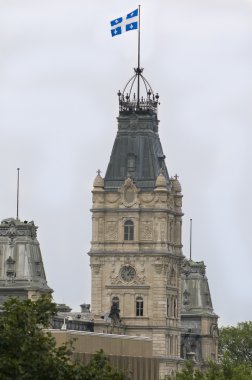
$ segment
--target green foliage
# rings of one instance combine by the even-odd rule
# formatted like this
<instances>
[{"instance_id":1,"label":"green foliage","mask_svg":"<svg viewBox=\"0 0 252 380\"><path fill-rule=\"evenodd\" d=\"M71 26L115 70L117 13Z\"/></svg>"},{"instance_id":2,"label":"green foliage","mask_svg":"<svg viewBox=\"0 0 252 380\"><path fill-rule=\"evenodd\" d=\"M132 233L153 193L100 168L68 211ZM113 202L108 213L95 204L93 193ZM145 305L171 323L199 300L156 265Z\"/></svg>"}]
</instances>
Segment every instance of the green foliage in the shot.
<instances>
[{"instance_id":1,"label":"green foliage","mask_svg":"<svg viewBox=\"0 0 252 380\"><path fill-rule=\"evenodd\" d=\"M239 323L235 328L234 326L228 327L224 327L220 329L219 346L220 354L229 358L233 362L237 364L252 364L252 323L250 320L249 322L245 322Z\"/></svg>"},{"instance_id":2,"label":"green foliage","mask_svg":"<svg viewBox=\"0 0 252 380\"><path fill-rule=\"evenodd\" d=\"M109 362L102 352L97 353L92 361L86 367L80 363L71 361L72 347L71 343L57 347L56 342L50 333L46 333L43 329L49 327L51 318L56 314L56 305L51 302L51 298L47 296L43 296L34 302L30 300L21 301L17 299L9 299L4 305L4 310L1 315L0 320L0 379L3 380L107 380L126 380L126 376L122 374L110 366Z\"/></svg>"},{"instance_id":3,"label":"green foliage","mask_svg":"<svg viewBox=\"0 0 252 380\"><path fill-rule=\"evenodd\" d=\"M195 368L192 362L186 362L183 369L173 377L167 377L163 380L252 380L252 321L239 323L236 327L224 327L220 329L219 344L219 351L221 359L219 363L210 362L208 367L205 371L201 371Z\"/></svg>"},{"instance_id":4,"label":"green foliage","mask_svg":"<svg viewBox=\"0 0 252 380\"><path fill-rule=\"evenodd\" d=\"M195 369L192 362L186 362L184 367L181 372L177 373L175 377L167 377L162 380L252 380L252 372L251 367L247 364L236 365L229 360L225 358L221 364L210 362L208 367L205 371L201 371L197 369Z\"/></svg>"},{"instance_id":5,"label":"green foliage","mask_svg":"<svg viewBox=\"0 0 252 380\"><path fill-rule=\"evenodd\" d=\"M93 360L86 366L85 371L85 380L118 380L127 380L128 378L121 372L112 367L111 366L108 359L104 354L102 350L95 355Z\"/></svg>"}]
</instances>

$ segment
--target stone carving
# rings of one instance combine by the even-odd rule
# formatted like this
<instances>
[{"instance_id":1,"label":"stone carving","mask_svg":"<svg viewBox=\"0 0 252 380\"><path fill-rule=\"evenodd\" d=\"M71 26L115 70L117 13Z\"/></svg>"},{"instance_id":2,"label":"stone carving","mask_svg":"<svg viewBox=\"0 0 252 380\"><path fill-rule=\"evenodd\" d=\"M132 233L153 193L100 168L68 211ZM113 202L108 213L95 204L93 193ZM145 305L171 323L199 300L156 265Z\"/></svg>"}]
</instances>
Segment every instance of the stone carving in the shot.
<instances>
[{"instance_id":1,"label":"stone carving","mask_svg":"<svg viewBox=\"0 0 252 380\"><path fill-rule=\"evenodd\" d=\"M181 244L181 222L180 220L176 220L175 225L175 244Z\"/></svg>"},{"instance_id":2,"label":"stone carving","mask_svg":"<svg viewBox=\"0 0 252 380\"><path fill-rule=\"evenodd\" d=\"M162 271L164 267L164 264L162 258L158 257L157 257L154 262L154 266L156 273L161 274Z\"/></svg>"},{"instance_id":3,"label":"stone carving","mask_svg":"<svg viewBox=\"0 0 252 380\"><path fill-rule=\"evenodd\" d=\"M124 185L119 189L119 191L122 195L122 204L126 207L131 207L136 204L139 204L139 201L137 199L137 194L139 191L133 182L133 181L129 176L125 181Z\"/></svg>"},{"instance_id":4,"label":"stone carving","mask_svg":"<svg viewBox=\"0 0 252 380\"><path fill-rule=\"evenodd\" d=\"M118 231L117 222L115 221L107 221L106 224L106 231L105 236L106 240L117 240L118 236Z\"/></svg>"},{"instance_id":5,"label":"stone carving","mask_svg":"<svg viewBox=\"0 0 252 380\"><path fill-rule=\"evenodd\" d=\"M169 196L167 200L167 203L168 209L173 210L174 206L174 198L171 196Z\"/></svg>"},{"instance_id":6,"label":"stone carving","mask_svg":"<svg viewBox=\"0 0 252 380\"><path fill-rule=\"evenodd\" d=\"M159 219L155 221L156 228L155 232L156 237L156 241L159 242L165 242L166 240L166 223L164 219Z\"/></svg>"},{"instance_id":7,"label":"stone carving","mask_svg":"<svg viewBox=\"0 0 252 380\"><path fill-rule=\"evenodd\" d=\"M117 202L119 200L120 196L121 195L115 194L107 194L106 197L106 201L112 204Z\"/></svg>"},{"instance_id":8,"label":"stone carving","mask_svg":"<svg viewBox=\"0 0 252 380\"><path fill-rule=\"evenodd\" d=\"M15 269L15 259L14 261L10 255L9 257L6 261L6 276L10 279L15 277L16 276Z\"/></svg>"},{"instance_id":9,"label":"stone carving","mask_svg":"<svg viewBox=\"0 0 252 380\"><path fill-rule=\"evenodd\" d=\"M190 296L190 292L186 289L183 293L183 305L189 305L190 301L189 296Z\"/></svg>"},{"instance_id":10,"label":"stone carving","mask_svg":"<svg viewBox=\"0 0 252 380\"><path fill-rule=\"evenodd\" d=\"M156 203L166 203L167 201L167 194L163 194L161 193L157 195L156 198Z\"/></svg>"},{"instance_id":11,"label":"stone carving","mask_svg":"<svg viewBox=\"0 0 252 380\"><path fill-rule=\"evenodd\" d=\"M104 223L103 218L99 218L98 223L98 240L103 240L104 230Z\"/></svg>"},{"instance_id":12,"label":"stone carving","mask_svg":"<svg viewBox=\"0 0 252 380\"><path fill-rule=\"evenodd\" d=\"M160 237L162 245L162 246L165 245L166 237L166 225L165 221L161 221L160 224Z\"/></svg>"},{"instance_id":13,"label":"stone carving","mask_svg":"<svg viewBox=\"0 0 252 380\"><path fill-rule=\"evenodd\" d=\"M17 221L14 219L7 219L1 222L3 223L0 226L0 236L7 236L10 240L9 244L14 244L14 239L19 236L25 236L30 237L33 239L35 239L37 235L36 231L37 227L35 226L33 221L29 222L26 221L22 222Z\"/></svg>"},{"instance_id":14,"label":"stone carving","mask_svg":"<svg viewBox=\"0 0 252 380\"><path fill-rule=\"evenodd\" d=\"M154 192L153 194L143 194L141 195L141 199L143 203L150 203L154 201L155 196Z\"/></svg>"},{"instance_id":15,"label":"stone carving","mask_svg":"<svg viewBox=\"0 0 252 380\"><path fill-rule=\"evenodd\" d=\"M174 286L176 286L177 278L176 279L177 274L176 270L176 266L171 262L171 263L165 265L166 271L166 273L167 285Z\"/></svg>"},{"instance_id":16,"label":"stone carving","mask_svg":"<svg viewBox=\"0 0 252 380\"><path fill-rule=\"evenodd\" d=\"M92 269L93 267L93 271L95 274L99 274L101 266L101 264L99 263L95 263L91 264Z\"/></svg>"},{"instance_id":17,"label":"stone carving","mask_svg":"<svg viewBox=\"0 0 252 380\"><path fill-rule=\"evenodd\" d=\"M142 224L141 236L142 240L152 240L153 238L153 223L150 221L143 221Z\"/></svg>"},{"instance_id":18,"label":"stone carving","mask_svg":"<svg viewBox=\"0 0 252 380\"><path fill-rule=\"evenodd\" d=\"M174 239L174 221L172 220L170 220L170 242L173 243Z\"/></svg>"},{"instance_id":19,"label":"stone carving","mask_svg":"<svg viewBox=\"0 0 252 380\"><path fill-rule=\"evenodd\" d=\"M175 206L179 208L183 207L182 206L182 198L180 197L176 197L174 201L175 201Z\"/></svg>"},{"instance_id":20,"label":"stone carving","mask_svg":"<svg viewBox=\"0 0 252 380\"><path fill-rule=\"evenodd\" d=\"M97 194L97 193L93 195L93 201L94 205L97 204L103 204L104 200L104 195L102 194Z\"/></svg>"},{"instance_id":21,"label":"stone carving","mask_svg":"<svg viewBox=\"0 0 252 380\"><path fill-rule=\"evenodd\" d=\"M135 272L134 276L130 282L130 285L141 285L145 284L146 279L145 276L142 276L136 273ZM110 276L111 282L111 284L116 285L127 285L127 282L124 281L121 276L121 272L116 276Z\"/></svg>"},{"instance_id":22,"label":"stone carving","mask_svg":"<svg viewBox=\"0 0 252 380\"><path fill-rule=\"evenodd\" d=\"M205 275L205 268L206 268L203 261L199 262L190 262L189 264L188 260L184 260L183 264L182 265L182 273L186 275L187 276L191 274L189 273L198 273L204 277Z\"/></svg>"},{"instance_id":23,"label":"stone carving","mask_svg":"<svg viewBox=\"0 0 252 380\"><path fill-rule=\"evenodd\" d=\"M111 322L112 326L116 326L120 324L121 321L120 316L120 309L118 308L118 304L114 302L112 303L114 304L112 304L110 312L108 317L111 318Z\"/></svg>"},{"instance_id":24,"label":"stone carving","mask_svg":"<svg viewBox=\"0 0 252 380\"><path fill-rule=\"evenodd\" d=\"M169 283L170 285L175 286L176 286L176 271L174 267L175 266L173 266L170 272Z\"/></svg>"},{"instance_id":25,"label":"stone carving","mask_svg":"<svg viewBox=\"0 0 252 380\"><path fill-rule=\"evenodd\" d=\"M213 338L218 338L219 334L218 328L217 324L212 324L210 328L210 333Z\"/></svg>"},{"instance_id":26,"label":"stone carving","mask_svg":"<svg viewBox=\"0 0 252 380\"><path fill-rule=\"evenodd\" d=\"M32 223L31 232L31 236L34 240L36 238L37 234L36 230L37 230L34 224L34 222L30 222Z\"/></svg>"}]
</instances>

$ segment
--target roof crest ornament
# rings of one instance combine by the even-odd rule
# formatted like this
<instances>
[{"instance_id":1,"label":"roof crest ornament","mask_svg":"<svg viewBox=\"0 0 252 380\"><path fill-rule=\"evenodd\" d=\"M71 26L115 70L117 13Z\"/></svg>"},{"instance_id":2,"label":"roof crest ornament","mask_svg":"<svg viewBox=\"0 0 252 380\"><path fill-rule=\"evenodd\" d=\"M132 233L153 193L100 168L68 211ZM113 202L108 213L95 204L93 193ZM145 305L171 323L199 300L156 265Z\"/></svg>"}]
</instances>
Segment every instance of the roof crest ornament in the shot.
<instances>
[{"instance_id":1,"label":"roof crest ornament","mask_svg":"<svg viewBox=\"0 0 252 380\"><path fill-rule=\"evenodd\" d=\"M143 73L143 68L134 68L135 74L129 79L124 88L122 94L120 89L117 94L119 99L119 108L120 112L123 111L151 111L157 114L157 108L159 104L159 97L158 93L154 94L151 86L147 79L143 76L142 71ZM137 78L137 83L141 80L146 93L144 97L139 95L139 85L137 85L137 95L133 91L134 85L136 82Z\"/></svg>"}]
</instances>

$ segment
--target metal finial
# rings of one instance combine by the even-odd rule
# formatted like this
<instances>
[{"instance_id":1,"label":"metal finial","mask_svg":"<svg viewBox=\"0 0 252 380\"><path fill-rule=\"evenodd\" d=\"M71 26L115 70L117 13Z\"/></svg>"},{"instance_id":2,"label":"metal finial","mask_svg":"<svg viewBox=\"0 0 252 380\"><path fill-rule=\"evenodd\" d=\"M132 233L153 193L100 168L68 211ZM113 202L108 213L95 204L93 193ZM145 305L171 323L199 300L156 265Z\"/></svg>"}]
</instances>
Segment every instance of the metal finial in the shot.
<instances>
[{"instance_id":1,"label":"metal finial","mask_svg":"<svg viewBox=\"0 0 252 380\"><path fill-rule=\"evenodd\" d=\"M97 171L98 176L99 175L101 174L101 170L99 168Z\"/></svg>"}]
</instances>

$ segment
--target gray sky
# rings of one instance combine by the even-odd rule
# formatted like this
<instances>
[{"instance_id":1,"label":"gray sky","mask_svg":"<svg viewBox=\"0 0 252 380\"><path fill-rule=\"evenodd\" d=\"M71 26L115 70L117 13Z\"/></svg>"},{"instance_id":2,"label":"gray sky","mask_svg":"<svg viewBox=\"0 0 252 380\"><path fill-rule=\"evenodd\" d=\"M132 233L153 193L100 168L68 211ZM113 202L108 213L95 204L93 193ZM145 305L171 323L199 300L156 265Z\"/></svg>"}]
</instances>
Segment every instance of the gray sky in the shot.
<instances>
[{"instance_id":1,"label":"gray sky","mask_svg":"<svg viewBox=\"0 0 252 380\"><path fill-rule=\"evenodd\" d=\"M0 197L0 219L16 215L16 168L21 167L20 218L34 221L39 227L38 234L49 285L55 290L54 297L57 302L63 302L78 310L80 303L90 301L90 274L88 253L91 237L91 195L92 183L98 167L105 173L117 129L116 118L118 114L117 91L123 88L137 62L137 32L130 32L116 38L110 36L109 21L136 8L138 4L134 1L112 0L0 0L0 170L1 174ZM183 229L184 255L189 255L189 219L193 218L193 257L195 261L205 260L215 311L220 317L220 324L234 324L240 321L251 320L252 254L251 212L252 162L251 102L252 94L252 0L142 0L141 17L141 60L145 75L160 96L160 135L170 176L178 173L182 185L184 218Z\"/></svg>"}]
</instances>

